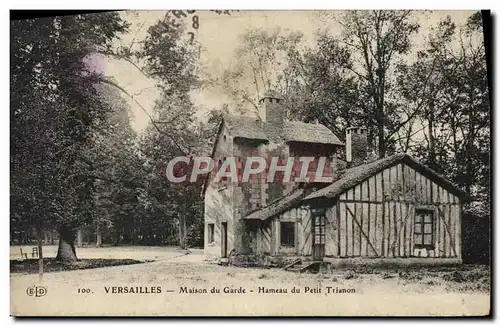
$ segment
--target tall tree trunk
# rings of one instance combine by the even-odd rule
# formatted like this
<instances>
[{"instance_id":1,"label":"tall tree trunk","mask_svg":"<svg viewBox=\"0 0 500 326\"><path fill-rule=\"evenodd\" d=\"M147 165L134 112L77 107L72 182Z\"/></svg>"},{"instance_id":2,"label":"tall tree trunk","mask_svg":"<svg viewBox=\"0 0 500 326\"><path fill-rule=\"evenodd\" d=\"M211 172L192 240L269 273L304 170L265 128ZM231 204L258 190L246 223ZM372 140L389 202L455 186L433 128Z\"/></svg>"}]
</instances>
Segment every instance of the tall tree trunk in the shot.
<instances>
[{"instance_id":1,"label":"tall tree trunk","mask_svg":"<svg viewBox=\"0 0 500 326\"><path fill-rule=\"evenodd\" d=\"M82 248L83 246L83 236L82 232L83 234L81 227L79 230L78 228L77 235L77 247Z\"/></svg>"},{"instance_id":2,"label":"tall tree trunk","mask_svg":"<svg viewBox=\"0 0 500 326\"><path fill-rule=\"evenodd\" d=\"M467 140L466 145L467 153L468 153L466 161L465 174L465 191L470 195L472 195L471 190L475 177L475 172L473 159L474 155L475 132L475 128L473 120L473 116L474 112L470 111L468 115ZM474 93L469 90L470 107L473 108L474 106Z\"/></svg>"},{"instance_id":3,"label":"tall tree trunk","mask_svg":"<svg viewBox=\"0 0 500 326\"><path fill-rule=\"evenodd\" d=\"M43 232L43 228L41 225L38 229L38 252L39 272L39 282L42 283L43 279L43 268L44 266L43 261L42 242Z\"/></svg>"},{"instance_id":4,"label":"tall tree trunk","mask_svg":"<svg viewBox=\"0 0 500 326\"><path fill-rule=\"evenodd\" d=\"M75 240L75 231L72 227L67 225L63 225L58 230L60 235L59 244L58 250L56 258L57 261L61 261L65 263L72 263L77 261L75 246L74 244Z\"/></svg>"},{"instance_id":5,"label":"tall tree trunk","mask_svg":"<svg viewBox=\"0 0 500 326\"><path fill-rule=\"evenodd\" d=\"M184 249L184 243L183 232L182 228L183 228L182 218L183 217L179 216L179 245L181 249Z\"/></svg>"},{"instance_id":6,"label":"tall tree trunk","mask_svg":"<svg viewBox=\"0 0 500 326\"><path fill-rule=\"evenodd\" d=\"M385 138L383 125L378 127L378 157L380 158L384 158L385 156L386 149L385 146Z\"/></svg>"},{"instance_id":7,"label":"tall tree trunk","mask_svg":"<svg viewBox=\"0 0 500 326\"><path fill-rule=\"evenodd\" d=\"M186 234L185 227L186 229L185 215L185 211L184 206L179 216L179 245L181 249L186 249Z\"/></svg>"},{"instance_id":8,"label":"tall tree trunk","mask_svg":"<svg viewBox=\"0 0 500 326\"><path fill-rule=\"evenodd\" d=\"M120 240L120 233L119 228L116 228L113 233L114 234L113 245L113 246L117 246L120 245L121 241Z\"/></svg>"},{"instance_id":9,"label":"tall tree trunk","mask_svg":"<svg viewBox=\"0 0 500 326\"><path fill-rule=\"evenodd\" d=\"M44 239L43 244L48 245L49 243L49 233L47 232L43 232L43 235Z\"/></svg>"},{"instance_id":10,"label":"tall tree trunk","mask_svg":"<svg viewBox=\"0 0 500 326\"><path fill-rule=\"evenodd\" d=\"M384 130L386 125L386 120L384 108L385 104L385 80L386 76L385 72L385 68L380 66L381 64L379 63L376 70L376 73L378 81L378 87L377 102L376 100L379 120L378 130L379 144L379 157L381 158L385 157L387 149L387 143L388 139L385 138L385 134ZM382 62L383 58L378 57L377 62ZM379 41L381 37L377 37L377 44ZM378 52L380 50L377 51L377 56L381 55Z\"/></svg>"},{"instance_id":11,"label":"tall tree trunk","mask_svg":"<svg viewBox=\"0 0 500 326\"><path fill-rule=\"evenodd\" d=\"M102 239L101 232L99 227L97 227L96 234L96 247L101 247L102 245Z\"/></svg>"},{"instance_id":12,"label":"tall tree trunk","mask_svg":"<svg viewBox=\"0 0 500 326\"><path fill-rule=\"evenodd\" d=\"M188 246L187 241L187 233L186 216L184 213L184 216L182 220L183 220L183 232L184 244L184 248L182 249L187 249Z\"/></svg>"},{"instance_id":13,"label":"tall tree trunk","mask_svg":"<svg viewBox=\"0 0 500 326\"><path fill-rule=\"evenodd\" d=\"M437 165L436 158L436 145L434 137L434 106L431 102L428 118L429 148L429 157L428 166L433 169L436 170Z\"/></svg>"}]
</instances>

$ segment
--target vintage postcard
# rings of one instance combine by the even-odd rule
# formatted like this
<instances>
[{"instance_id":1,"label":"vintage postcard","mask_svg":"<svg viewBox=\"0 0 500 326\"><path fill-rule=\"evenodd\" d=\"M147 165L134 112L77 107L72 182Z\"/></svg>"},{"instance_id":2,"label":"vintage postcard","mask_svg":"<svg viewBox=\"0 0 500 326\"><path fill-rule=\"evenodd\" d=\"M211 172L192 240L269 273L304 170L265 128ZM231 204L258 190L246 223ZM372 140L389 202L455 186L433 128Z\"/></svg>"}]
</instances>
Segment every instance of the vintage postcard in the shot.
<instances>
[{"instance_id":1,"label":"vintage postcard","mask_svg":"<svg viewBox=\"0 0 500 326\"><path fill-rule=\"evenodd\" d=\"M14 316L489 316L491 293L490 196L490 98L488 72L490 15L488 11L425 11L385 10L305 11L189 10L58 12L42 17L11 11L10 34L10 313Z\"/></svg>"}]
</instances>

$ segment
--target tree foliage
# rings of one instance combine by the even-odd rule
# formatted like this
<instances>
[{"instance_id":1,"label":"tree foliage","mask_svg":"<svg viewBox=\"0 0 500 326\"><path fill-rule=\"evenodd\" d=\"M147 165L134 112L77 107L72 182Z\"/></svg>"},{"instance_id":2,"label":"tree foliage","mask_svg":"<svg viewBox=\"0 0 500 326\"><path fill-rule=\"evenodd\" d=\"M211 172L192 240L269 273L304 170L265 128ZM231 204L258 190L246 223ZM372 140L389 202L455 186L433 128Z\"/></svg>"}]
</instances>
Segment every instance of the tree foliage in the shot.
<instances>
[{"instance_id":1,"label":"tree foliage","mask_svg":"<svg viewBox=\"0 0 500 326\"><path fill-rule=\"evenodd\" d=\"M420 38L425 41L418 49L412 46L420 30L419 21L425 14L404 10L389 11L373 10L369 11L349 11L328 16L342 29L340 35L329 34L328 30L318 33L316 45L305 47L300 38L286 38L278 32L258 30L246 32L241 39L241 44L235 53L236 65L243 67L234 76L230 75L226 83L233 88L229 93L236 99L253 99L257 91L256 84L277 90L284 96L288 119L299 119L309 122L317 121L325 125L342 139L346 126L363 126L368 129L373 157L382 157L398 151L411 153L473 195L484 211L488 210L489 186L490 108L481 17L480 11L470 16L465 24L458 26L449 16L432 27L430 33ZM266 63L266 69L255 70L252 63ZM281 49L273 40L283 40ZM263 46L273 53L257 50ZM282 59L278 64L273 60L278 57ZM260 83L250 81L256 77ZM279 72L274 79L273 72Z\"/></svg>"},{"instance_id":2,"label":"tree foliage","mask_svg":"<svg viewBox=\"0 0 500 326\"><path fill-rule=\"evenodd\" d=\"M269 31L262 28L252 29L247 31L239 37L239 45L235 51L235 64L225 70L222 76L213 81L223 92L229 96L240 112L250 111L254 114L258 112L258 102L261 96L267 91L271 89L275 89L277 82L284 87L280 90L285 92L288 87L287 83L293 83L292 79L280 74L281 71L286 68L289 57L295 55L297 47L303 36L301 32L292 32L277 28Z\"/></svg>"},{"instance_id":3,"label":"tree foliage","mask_svg":"<svg viewBox=\"0 0 500 326\"><path fill-rule=\"evenodd\" d=\"M113 38L127 30L127 24L121 20L116 12L96 15L78 15L11 21L11 204L13 219L21 223L35 225L39 231L46 225L59 227L62 240L67 239L66 250L60 250L58 256L64 260L76 260L72 241L74 228L92 219L93 181L86 176L93 169L81 158L89 148L92 128L104 119L107 108L96 86L101 79L100 74L89 68L86 60L93 51L110 49ZM60 249L65 244L61 241Z\"/></svg>"},{"instance_id":4,"label":"tree foliage","mask_svg":"<svg viewBox=\"0 0 500 326\"><path fill-rule=\"evenodd\" d=\"M478 27L480 15L475 14L471 16L465 25L457 27L448 17L439 23L430 36L425 50L418 53L418 59L410 65L402 67L406 77L400 82L405 85L403 94L409 103L422 102L420 109L416 111L418 119L414 122L423 126L424 134L423 140L415 142L411 150L433 168L446 175L483 204L482 210L487 210L490 185L489 181L490 177L489 163L490 157L490 109L485 51L482 32ZM422 83L422 74L431 74L426 88ZM421 93L416 96L415 89L420 89Z\"/></svg>"},{"instance_id":5,"label":"tree foliage","mask_svg":"<svg viewBox=\"0 0 500 326\"><path fill-rule=\"evenodd\" d=\"M192 100L192 92L201 86L197 48L186 40L182 26L171 19L171 12L148 28L146 37L131 46L116 48L114 41L121 33L127 33L129 25L115 12L11 21L11 155L11 225L15 230L34 226L39 230L54 228L59 231L61 240L58 258L67 261L77 260L74 245L76 228L82 227L110 235L112 244L178 244L182 247L203 244L203 182L174 184L166 180L166 164L176 156L210 155L212 142L223 112L235 107L242 111L257 111L259 98L268 90L277 90L284 98L287 118L321 122L342 138L346 127L360 125L368 127L372 151L379 157L398 151L411 153L473 195L478 204L474 208L487 213L490 196L490 107L481 17L479 13L471 16L465 24L459 25L448 17L434 26L420 49L413 49L412 40L420 30L416 13L409 11L350 11L335 17L342 34L319 33L313 45L306 46L301 32L278 29L271 30L259 29L249 30L240 37L233 65L211 82L231 99L219 110L211 110L206 122L196 118L198 108ZM128 61L156 84L161 93L151 113L143 107L151 123L142 134L135 134L130 125L129 98L137 102L117 80L104 77L96 67L95 52Z\"/></svg>"}]
</instances>

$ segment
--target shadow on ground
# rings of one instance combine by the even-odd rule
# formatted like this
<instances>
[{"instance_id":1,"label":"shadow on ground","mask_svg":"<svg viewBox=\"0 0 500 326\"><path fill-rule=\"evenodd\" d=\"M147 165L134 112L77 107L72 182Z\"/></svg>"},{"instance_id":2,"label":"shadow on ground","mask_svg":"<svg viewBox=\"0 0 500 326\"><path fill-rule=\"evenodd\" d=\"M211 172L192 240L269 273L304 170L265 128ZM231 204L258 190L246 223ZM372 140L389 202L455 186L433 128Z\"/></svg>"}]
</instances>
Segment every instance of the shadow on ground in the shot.
<instances>
[{"instance_id":1,"label":"shadow on ground","mask_svg":"<svg viewBox=\"0 0 500 326\"><path fill-rule=\"evenodd\" d=\"M151 262L154 260L115 259L81 259L72 264L65 264L53 258L44 258L44 273L89 269L125 265L139 264L142 263ZM22 260L10 260L10 273L16 273L33 274L39 272L39 263L38 259L26 259Z\"/></svg>"}]
</instances>

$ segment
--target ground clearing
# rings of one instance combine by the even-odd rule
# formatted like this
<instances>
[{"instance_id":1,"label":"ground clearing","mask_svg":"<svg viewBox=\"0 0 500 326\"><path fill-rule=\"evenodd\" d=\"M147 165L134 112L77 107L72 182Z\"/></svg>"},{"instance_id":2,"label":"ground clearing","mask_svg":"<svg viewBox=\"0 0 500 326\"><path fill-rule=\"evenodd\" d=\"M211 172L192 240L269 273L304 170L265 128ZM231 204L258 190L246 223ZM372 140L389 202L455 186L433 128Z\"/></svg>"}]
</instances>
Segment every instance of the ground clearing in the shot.
<instances>
[{"instance_id":1,"label":"ground clearing","mask_svg":"<svg viewBox=\"0 0 500 326\"><path fill-rule=\"evenodd\" d=\"M175 247L145 246L107 246L98 248L91 246L88 247L76 248L77 257L81 259L95 259L99 258L106 259L125 259L148 260L159 260L172 258L186 253L186 251ZM30 259L33 246L22 245L24 246L10 246L10 259L12 260L21 258L21 249ZM44 257L56 257L58 248L55 244L51 246L43 246L43 253Z\"/></svg>"},{"instance_id":2,"label":"ground clearing","mask_svg":"<svg viewBox=\"0 0 500 326\"><path fill-rule=\"evenodd\" d=\"M55 258L44 258L43 271L45 273L66 271L90 269L95 268L102 268L114 266L137 264L141 263L152 262L147 260L121 259L80 259L76 262L72 264L65 264L56 260ZM10 272L13 273L34 274L39 273L39 260L35 258L29 258L31 259L17 260L10 260Z\"/></svg>"},{"instance_id":3,"label":"ground clearing","mask_svg":"<svg viewBox=\"0 0 500 326\"><path fill-rule=\"evenodd\" d=\"M198 316L249 315L256 316L277 315L298 316L311 315L315 316L378 315L484 315L489 313L490 304L489 281L489 268L482 266L466 266L456 269L450 267L419 269L371 270L351 269L333 270L331 274L296 274L278 269L269 269L226 267L204 263L202 250L193 250L187 255L175 248L159 247L134 247L130 248L93 248L87 252L90 256L101 258L110 255L122 256L128 254L130 259L159 257L155 262L140 264L45 274L43 284L48 293L42 297L27 296L26 288L39 284L37 275L11 274L11 313L18 315L74 315L111 316L122 315L145 316ZM139 287L143 293L137 294L113 293L112 288ZM206 289L207 293L182 293L181 288L192 289ZM286 289L288 293L263 293L261 289ZM161 287L161 293L146 293L150 287ZM342 293L327 293L328 286L334 292L338 289L355 290ZM80 258L85 258L85 249L76 251ZM79 293L79 289L89 289L89 293ZM225 293L225 288L236 290L231 293ZM236 293L239 288L245 289L246 293ZM219 289L220 293L211 293L214 288ZM301 293L292 293L292 289L299 289Z\"/></svg>"}]
</instances>

